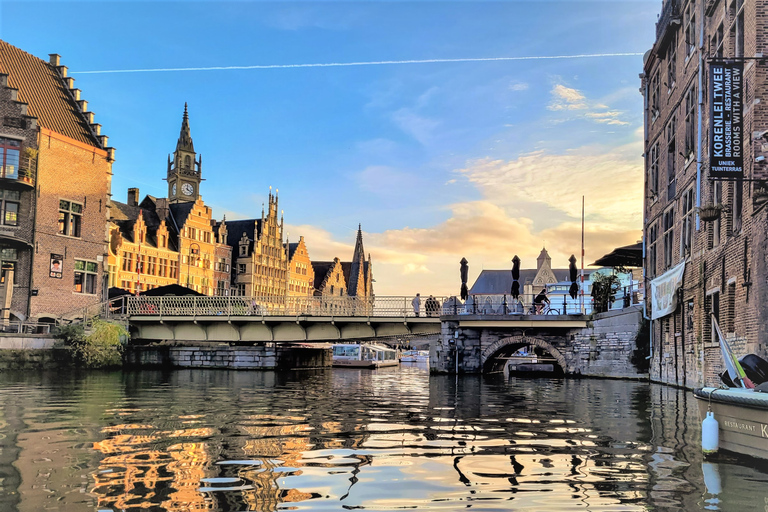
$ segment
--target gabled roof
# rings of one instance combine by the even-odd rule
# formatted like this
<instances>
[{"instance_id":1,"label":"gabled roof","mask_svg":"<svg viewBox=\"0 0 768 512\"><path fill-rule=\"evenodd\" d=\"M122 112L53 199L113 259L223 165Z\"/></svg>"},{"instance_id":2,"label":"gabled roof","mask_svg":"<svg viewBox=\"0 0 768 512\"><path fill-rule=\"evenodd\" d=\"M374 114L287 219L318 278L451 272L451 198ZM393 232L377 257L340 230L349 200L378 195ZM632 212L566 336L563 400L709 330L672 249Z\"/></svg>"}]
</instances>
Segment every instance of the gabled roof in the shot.
<instances>
[{"instance_id":1,"label":"gabled roof","mask_svg":"<svg viewBox=\"0 0 768 512\"><path fill-rule=\"evenodd\" d=\"M160 226L162 221L166 220L166 227L168 230L168 248L172 250L177 250L177 235L173 227L168 224L170 219L160 219L155 208L155 198L148 196L137 206L130 205L116 201L111 201L111 217L110 221L118 227L124 239L130 242L135 242L134 237L134 227L140 211L147 229L145 243L150 246L157 247L157 230Z\"/></svg>"},{"instance_id":2,"label":"gabled roof","mask_svg":"<svg viewBox=\"0 0 768 512\"><path fill-rule=\"evenodd\" d=\"M295 253L299 245L298 241L297 243L292 243L284 244L286 247L288 251L288 261L292 260Z\"/></svg>"},{"instance_id":3,"label":"gabled roof","mask_svg":"<svg viewBox=\"0 0 768 512\"><path fill-rule=\"evenodd\" d=\"M234 248L238 247L242 235L244 231L253 243L254 231L256 231L256 236L260 236L261 232L261 219L248 219L242 220L226 221L227 233L227 237L226 244Z\"/></svg>"},{"instance_id":4,"label":"gabled roof","mask_svg":"<svg viewBox=\"0 0 768 512\"><path fill-rule=\"evenodd\" d=\"M173 219L175 223L174 228L181 230L185 224L195 204L194 202L182 202L180 203L174 203L169 205L170 215Z\"/></svg>"},{"instance_id":5,"label":"gabled roof","mask_svg":"<svg viewBox=\"0 0 768 512\"><path fill-rule=\"evenodd\" d=\"M314 289L319 290L326 278L334 267L336 263L335 261L311 261L314 273Z\"/></svg>"},{"instance_id":6,"label":"gabled roof","mask_svg":"<svg viewBox=\"0 0 768 512\"><path fill-rule=\"evenodd\" d=\"M97 148L103 149L101 143L94 135L69 90L54 66L0 39L0 72L8 74L8 82L11 87L18 89L18 100L28 103L28 114L38 118L38 124L42 127Z\"/></svg>"},{"instance_id":7,"label":"gabled roof","mask_svg":"<svg viewBox=\"0 0 768 512\"><path fill-rule=\"evenodd\" d=\"M513 280L510 268L506 270L484 270L482 271L469 291L470 294L510 294ZM522 290L522 286L532 283L538 272L537 269L521 269L519 282ZM563 281L568 280L569 274L569 269L552 269L555 276L558 281Z\"/></svg>"}]
</instances>

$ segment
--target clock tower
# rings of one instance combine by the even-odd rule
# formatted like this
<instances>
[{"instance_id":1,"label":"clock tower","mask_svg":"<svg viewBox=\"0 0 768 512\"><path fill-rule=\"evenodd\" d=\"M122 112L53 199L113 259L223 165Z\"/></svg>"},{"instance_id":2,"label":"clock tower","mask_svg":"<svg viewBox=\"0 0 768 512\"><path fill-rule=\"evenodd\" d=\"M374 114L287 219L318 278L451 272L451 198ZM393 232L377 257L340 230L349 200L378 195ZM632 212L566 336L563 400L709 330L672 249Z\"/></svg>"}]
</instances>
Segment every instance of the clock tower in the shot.
<instances>
[{"instance_id":1,"label":"clock tower","mask_svg":"<svg viewBox=\"0 0 768 512\"><path fill-rule=\"evenodd\" d=\"M199 185L202 180L201 175L202 160L200 155L197 160L190 131L187 107L185 102L183 118L180 134L172 159L169 154L167 175L168 187L168 198L170 203L193 202L199 198Z\"/></svg>"}]
</instances>

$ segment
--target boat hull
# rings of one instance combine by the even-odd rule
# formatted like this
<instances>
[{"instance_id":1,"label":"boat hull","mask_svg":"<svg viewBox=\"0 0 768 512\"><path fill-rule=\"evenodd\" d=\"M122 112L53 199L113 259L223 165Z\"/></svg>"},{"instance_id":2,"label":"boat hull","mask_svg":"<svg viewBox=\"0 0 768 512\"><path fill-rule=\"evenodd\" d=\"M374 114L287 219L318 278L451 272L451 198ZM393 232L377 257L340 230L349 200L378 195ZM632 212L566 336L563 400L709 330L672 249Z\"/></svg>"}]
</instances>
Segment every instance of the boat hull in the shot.
<instances>
[{"instance_id":1,"label":"boat hull","mask_svg":"<svg viewBox=\"0 0 768 512\"><path fill-rule=\"evenodd\" d=\"M763 393L734 389L703 388L694 390L694 395L697 399L700 419L705 418L710 407L719 426L719 447L725 450L761 458L768 459L768 393Z\"/></svg>"},{"instance_id":2,"label":"boat hull","mask_svg":"<svg viewBox=\"0 0 768 512\"><path fill-rule=\"evenodd\" d=\"M392 366L396 366L400 363L396 360L373 361L367 360L333 360L333 367L362 368L376 368Z\"/></svg>"}]
</instances>

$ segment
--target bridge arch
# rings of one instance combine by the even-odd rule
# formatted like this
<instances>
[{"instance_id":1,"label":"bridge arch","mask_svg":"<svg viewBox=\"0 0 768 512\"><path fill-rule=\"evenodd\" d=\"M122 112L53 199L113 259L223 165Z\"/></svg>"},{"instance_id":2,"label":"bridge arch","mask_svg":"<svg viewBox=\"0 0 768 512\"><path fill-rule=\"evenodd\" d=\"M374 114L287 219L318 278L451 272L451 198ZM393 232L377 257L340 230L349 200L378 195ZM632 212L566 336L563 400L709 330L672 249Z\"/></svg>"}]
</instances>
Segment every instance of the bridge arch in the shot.
<instances>
[{"instance_id":1,"label":"bridge arch","mask_svg":"<svg viewBox=\"0 0 768 512\"><path fill-rule=\"evenodd\" d=\"M523 346L536 346L548 351L562 369L564 373L569 373L567 364L565 358L560 351L551 344L540 338L518 335L499 339L484 349L481 355L481 365L483 373L489 373L502 370L507 361L496 358L500 355L508 356L512 354L519 348Z\"/></svg>"}]
</instances>

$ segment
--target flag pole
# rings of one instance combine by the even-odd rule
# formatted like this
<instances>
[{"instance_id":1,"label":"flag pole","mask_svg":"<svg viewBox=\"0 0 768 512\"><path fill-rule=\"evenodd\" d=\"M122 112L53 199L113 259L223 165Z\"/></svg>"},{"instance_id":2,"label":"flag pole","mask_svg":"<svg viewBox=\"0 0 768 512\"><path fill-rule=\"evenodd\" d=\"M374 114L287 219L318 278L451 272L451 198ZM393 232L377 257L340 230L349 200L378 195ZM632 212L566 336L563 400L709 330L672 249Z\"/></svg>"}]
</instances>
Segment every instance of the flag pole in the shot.
<instances>
[{"instance_id":1,"label":"flag pole","mask_svg":"<svg viewBox=\"0 0 768 512\"><path fill-rule=\"evenodd\" d=\"M585 196L582 196L582 215L581 238L581 266L580 279L581 283L580 290L580 301L581 313L585 315L584 292L584 257L585 253L584 246L585 206Z\"/></svg>"}]
</instances>

